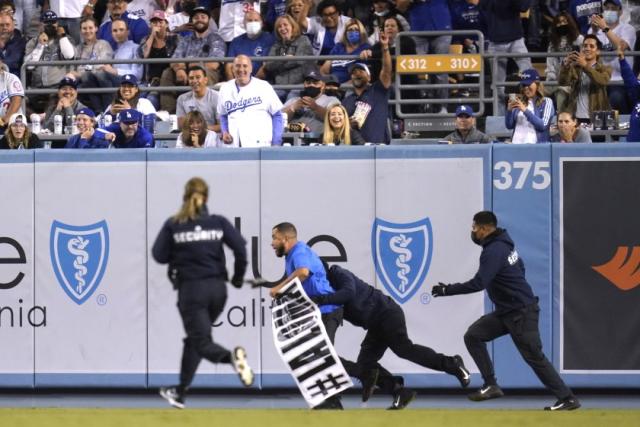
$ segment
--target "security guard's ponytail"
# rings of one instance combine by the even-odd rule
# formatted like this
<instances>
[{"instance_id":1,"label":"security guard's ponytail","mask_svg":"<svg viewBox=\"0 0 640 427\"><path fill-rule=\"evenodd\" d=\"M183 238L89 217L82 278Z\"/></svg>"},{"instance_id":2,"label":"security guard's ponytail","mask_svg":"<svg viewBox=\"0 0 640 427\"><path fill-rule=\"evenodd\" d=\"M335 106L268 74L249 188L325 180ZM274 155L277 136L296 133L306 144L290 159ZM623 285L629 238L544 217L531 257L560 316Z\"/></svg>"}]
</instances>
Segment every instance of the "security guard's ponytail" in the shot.
<instances>
[{"instance_id":1,"label":"security guard's ponytail","mask_svg":"<svg viewBox=\"0 0 640 427\"><path fill-rule=\"evenodd\" d=\"M180 223L184 223L190 220L195 220L202 208L206 206L208 195L208 185L202 178L194 177L189 180L186 184L183 199L183 205L177 214L173 218L174 222Z\"/></svg>"}]
</instances>

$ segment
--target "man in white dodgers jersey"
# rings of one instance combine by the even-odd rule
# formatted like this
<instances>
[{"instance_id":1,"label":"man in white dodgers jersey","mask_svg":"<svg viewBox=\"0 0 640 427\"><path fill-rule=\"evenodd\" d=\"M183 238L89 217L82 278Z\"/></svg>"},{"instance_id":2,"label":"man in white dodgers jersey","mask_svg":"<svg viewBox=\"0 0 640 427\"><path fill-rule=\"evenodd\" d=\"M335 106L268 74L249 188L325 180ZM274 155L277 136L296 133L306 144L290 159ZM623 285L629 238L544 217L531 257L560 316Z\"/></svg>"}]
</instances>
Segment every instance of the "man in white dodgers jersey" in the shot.
<instances>
[{"instance_id":1,"label":"man in white dodgers jersey","mask_svg":"<svg viewBox=\"0 0 640 427\"><path fill-rule=\"evenodd\" d=\"M284 107L271 85L267 82L251 76L252 70L251 59L245 55L237 55L233 62L233 70L235 79L223 83L219 91L219 100L217 109L220 119L223 141L226 146L243 147L260 147L282 144L283 120L280 110Z\"/></svg>"},{"instance_id":2,"label":"man in white dodgers jersey","mask_svg":"<svg viewBox=\"0 0 640 427\"><path fill-rule=\"evenodd\" d=\"M22 101L25 95L23 87L19 78L9 72L4 63L0 59L0 127L4 128L9 121L9 118L15 113L22 113Z\"/></svg>"}]
</instances>

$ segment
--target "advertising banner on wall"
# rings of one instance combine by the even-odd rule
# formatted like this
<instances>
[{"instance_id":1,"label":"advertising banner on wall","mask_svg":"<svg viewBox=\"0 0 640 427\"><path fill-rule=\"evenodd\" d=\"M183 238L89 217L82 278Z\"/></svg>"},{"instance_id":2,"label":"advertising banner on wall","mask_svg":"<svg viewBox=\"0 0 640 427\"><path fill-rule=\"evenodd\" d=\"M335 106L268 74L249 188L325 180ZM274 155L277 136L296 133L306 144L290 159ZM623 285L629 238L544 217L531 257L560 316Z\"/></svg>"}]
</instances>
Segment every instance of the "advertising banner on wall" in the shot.
<instances>
[{"instance_id":1,"label":"advertising banner on wall","mask_svg":"<svg viewBox=\"0 0 640 427\"><path fill-rule=\"evenodd\" d=\"M0 157L0 182L7 184L0 186L0 198L3 202L3 207L0 211L0 341L2 348L0 352L0 387L33 387L34 344L33 339L34 330L47 327L47 306L36 306L34 302L33 271L33 178L33 153L23 151Z\"/></svg>"},{"instance_id":2,"label":"advertising banner on wall","mask_svg":"<svg viewBox=\"0 0 640 427\"><path fill-rule=\"evenodd\" d=\"M35 329L35 350L36 386L94 386L146 386L147 295L145 266L147 259L146 234L146 154L143 150L123 153L84 150L75 152L46 150L36 153L35 176L35 273L37 280L36 305L47 306L47 327Z\"/></svg>"},{"instance_id":3,"label":"advertising banner on wall","mask_svg":"<svg viewBox=\"0 0 640 427\"><path fill-rule=\"evenodd\" d=\"M165 221L180 209L186 181L195 176L203 178L209 185L208 212L223 215L240 230L247 242L247 250L250 261L245 278L250 279L260 275L259 264L258 242L262 236L259 229L260 197L259 150L196 150L166 151L158 150L149 152L147 197L148 221L147 247L150 251L158 233ZM167 266L156 263L149 252L148 264L149 328L148 342L149 352L149 385L154 387L177 384L185 332L176 306L177 296L167 277ZM227 284L228 299L223 313L214 325L213 340L229 349L239 345L245 347L250 365L256 373L261 370L260 347L260 330L265 323L269 323L269 310L259 289L252 289L248 284L241 290ZM237 375L229 364L214 365L203 361L194 380L194 386L239 386ZM226 250L227 270L232 276L234 259L231 250ZM260 376L256 376L256 386L260 385Z\"/></svg>"},{"instance_id":4,"label":"advertising banner on wall","mask_svg":"<svg viewBox=\"0 0 640 427\"><path fill-rule=\"evenodd\" d=\"M560 247L560 322L561 370L565 373L640 373L640 345L637 338L640 327L640 272L640 224L637 213L639 208L638 187L640 180L640 150L635 150L636 156L617 157L615 152L597 158L572 156L572 152L563 151L559 159Z\"/></svg>"}]
</instances>

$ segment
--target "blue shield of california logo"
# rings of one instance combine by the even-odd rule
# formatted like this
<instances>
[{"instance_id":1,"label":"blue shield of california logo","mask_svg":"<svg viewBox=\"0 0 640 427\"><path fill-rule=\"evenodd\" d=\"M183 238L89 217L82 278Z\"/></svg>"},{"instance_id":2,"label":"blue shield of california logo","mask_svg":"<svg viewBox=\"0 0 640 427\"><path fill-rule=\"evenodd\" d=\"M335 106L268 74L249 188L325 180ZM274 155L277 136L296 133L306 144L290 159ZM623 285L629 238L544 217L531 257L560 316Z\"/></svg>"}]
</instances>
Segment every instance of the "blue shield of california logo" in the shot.
<instances>
[{"instance_id":1,"label":"blue shield of california logo","mask_svg":"<svg viewBox=\"0 0 640 427\"><path fill-rule=\"evenodd\" d=\"M400 303L406 302L415 294L426 277L430 264L432 253L432 227L428 217L415 222L403 224L393 223L377 218L373 225L371 242L375 268L378 276L390 295Z\"/></svg>"},{"instance_id":2,"label":"blue shield of california logo","mask_svg":"<svg viewBox=\"0 0 640 427\"><path fill-rule=\"evenodd\" d=\"M52 265L57 279L62 288L71 299L79 305L83 304L98 288L106 268L109 252L109 236L107 223L103 220L97 223L85 226L75 226L62 223L54 220L51 227L50 238L50 253Z\"/></svg>"}]
</instances>

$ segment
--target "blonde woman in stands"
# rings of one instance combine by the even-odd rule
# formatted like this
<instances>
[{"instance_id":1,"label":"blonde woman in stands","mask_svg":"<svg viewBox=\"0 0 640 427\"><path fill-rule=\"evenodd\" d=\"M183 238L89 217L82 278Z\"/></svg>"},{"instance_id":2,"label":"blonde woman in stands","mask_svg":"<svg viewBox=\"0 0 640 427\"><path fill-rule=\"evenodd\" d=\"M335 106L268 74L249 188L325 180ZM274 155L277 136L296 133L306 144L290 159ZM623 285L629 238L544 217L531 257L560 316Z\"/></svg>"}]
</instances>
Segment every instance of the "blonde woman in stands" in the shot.
<instances>
[{"instance_id":1,"label":"blonde woman in stands","mask_svg":"<svg viewBox=\"0 0 640 427\"><path fill-rule=\"evenodd\" d=\"M365 143L364 139L356 129L351 128L349 118L346 109L340 104L333 104L327 108L324 123L324 132L321 139L323 145L361 145Z\"/></svg>"}]
</instances>

